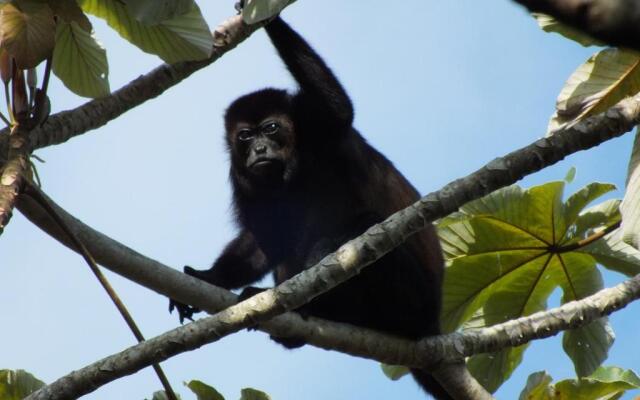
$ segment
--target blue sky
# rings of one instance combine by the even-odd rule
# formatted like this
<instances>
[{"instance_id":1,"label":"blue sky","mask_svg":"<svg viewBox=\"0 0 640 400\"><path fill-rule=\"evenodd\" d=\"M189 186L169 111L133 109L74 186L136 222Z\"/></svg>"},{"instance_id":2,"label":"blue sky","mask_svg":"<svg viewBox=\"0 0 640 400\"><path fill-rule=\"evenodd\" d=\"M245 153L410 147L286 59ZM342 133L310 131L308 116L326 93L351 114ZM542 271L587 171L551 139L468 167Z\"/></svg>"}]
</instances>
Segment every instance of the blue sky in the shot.
<instances>
[{"instance_id":1,"label":"blue sky","mask_svg":"<svg viewBox=\"0 0 640 400\"><path fill-rule=\"evenodd\" d=\"M557 95L568 75L595 51L540 30L528 14L508 0L452 1L356 2L300 0L283 14L329 63L351 95L356 109L356 127L425 194L477 169L490 160L525 145L543 135ZM205 269L234 235L221 116L227 104L239 95L266 86L293 88L293 83L263 32L258 32L232 52L163 95L131 111L101 129L36 153L47 161L39 167L45 191L71 213L102 232L151 257L178 269L187 264ZM0 239L0 292L4 321L0 336L0 368L25 368L47 382L135 343L132 336L80 257L53 241L17 213ZM168 375L178 391L192 399L180 382L198 378L217 387L229 399L239 398L240 388L251 386L268 392L275 399L421 399L425 397L410 378L393 383L382 376L377 363L310 347L288 352L258 332L243 332L163 363ZM577 155L520 182L524 187L563 177L572 165L579 171L569 192L591 181L613 182L622 190L633 137L629 135ZM534 342L513 376L497 393L498 399L516 399L530 372L546 369L556 380L575 376L558 338ZM177 316L167 314L167 300L151 291L107 273L148 338L177 326ZM97 34L108 50L113 90L161 63L118 37L104 23L93 21ZM606 364L637 369L640 352L637 342L639 304L635 304L611 318L617 337ZM161 387L149 368L97 390L86 399L145 398ZM50 91L54 112L84 103L54 79ZM233 12L232 2L199 1L211 28ZM607 286L620 281L621 276L604 272Z\"/></svg>"}]
</instances>

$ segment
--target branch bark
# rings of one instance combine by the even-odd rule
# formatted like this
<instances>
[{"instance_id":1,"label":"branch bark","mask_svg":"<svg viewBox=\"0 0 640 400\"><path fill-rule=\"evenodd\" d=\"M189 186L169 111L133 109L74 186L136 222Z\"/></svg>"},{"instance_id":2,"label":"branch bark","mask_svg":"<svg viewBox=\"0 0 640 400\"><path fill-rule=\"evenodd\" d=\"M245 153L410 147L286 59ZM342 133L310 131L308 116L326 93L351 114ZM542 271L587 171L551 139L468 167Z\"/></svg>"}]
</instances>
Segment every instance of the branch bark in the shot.
<instances>
[{"instance_id":1,"label":"branch bark","mask_svg":"<svg viewBox=\"0 0 640 400\"><path fill-rule=\"evenodd\" d=\"M247 38L255 31L264 25L264 23L247 26L243 22L240 15L226 19L214 32L215 46L210 57L204 60L178 63L171 65L163 64L148 73L137 78L108 96L90 101L74 109L60 112L50 116L42 126L34 128L27 136L29 148L33 150L65 142L74 137L102 126L126 112L150 99L157 97L195 72L211 64ZM3 155L7 153L8 139L4 134L7 129L2 129L0 133L0 162L4 162Z\"/></svg>"},{"instance_id":2,"label":"branch bark","mask_svg":"<svg viewBox=\"0 0 640 400\"><path fill-rule=\"evenodd\" d=\"M612 45L640 50L640 2L633 0L513 0L524 6L531 12L540 12L551 15L561 21L577 28L589 34L594 37Z\"/></svg>"},{"instance_id":3,"label":"branch bark","mask_svg":"<svg viewBox=\"0 0 640 400\"><path fill-rule=\"evenodd\" d=\"M47 387L30 398L51 398L74 397L105 383L181 352L193 349L258 322L263 322L285 311L296 308L354 275L430 222L457 210L460 205L516 181L522 177L552 164L575 152L593 147L632 129L640 119L640 95L622 101L605 113L590 118L549 138L541 139L502 158L495 159L484 167L465 178L452 182L439 191L428 195L413 205L395 214L343 246L337 252L326 257L314 267L303 272L273 289L265 291L214 316L205 318L172 331L71 374ZM544 337L554 333L554 329L570 328L586 322L596 314L609 312L638 297L638 276L629 281L628 286L619 290L620 299L610 300L616 293L608 294L603 307L597 300L586 300L583 306L573 304L576 308L551 314L552 325L545 325L545 320L535 319L531 320L523 319L504 324L505 328L491 327L492 331L484 331L488 342L480 344L481 334L474 332L422 340L416 353L415 343L406 340L390 338L376 344L386 347L359 347L357 351L334 347L338 350L387 362L425 368L437 366L441 362L457 362L470 351L496 351L498 342L502 345L514 345L523 343L527 334ZM226 297L221 290L172 270L178 281L166 280L161 286L151 288L186 303L202 306L215 298ZM95 254L98 259L106 252L108 256L124 250L126 256L133 259L140 258L139 254L116 246L116 248L95 248ZM142 271L132 271L125 267L127 276L141 276L147 283L155 279ZM190 286L206 290L205 298L193 296L186 289ZM350 332L366 332L367 337L380 338L385 336L361 329ZM29 219L32 210L21 202L19 207ZM586 309L593 311L579 316L577 323L572 317ZM86 240L88 247L94 252L95 241ZM474 341L466 342L464 334L475 336ZM312 345L318 337L304 336ZM273 319L262 326L278 323L278 319ZM220 305L214 305L203 309L217 309ZM87 232L77 232L81 238ZM393 347L393 352L388 351L388 345ZM378 359L374 354L383 353ZM78 225L71 220L70 226Z\"/></svg>"}]
</instances>

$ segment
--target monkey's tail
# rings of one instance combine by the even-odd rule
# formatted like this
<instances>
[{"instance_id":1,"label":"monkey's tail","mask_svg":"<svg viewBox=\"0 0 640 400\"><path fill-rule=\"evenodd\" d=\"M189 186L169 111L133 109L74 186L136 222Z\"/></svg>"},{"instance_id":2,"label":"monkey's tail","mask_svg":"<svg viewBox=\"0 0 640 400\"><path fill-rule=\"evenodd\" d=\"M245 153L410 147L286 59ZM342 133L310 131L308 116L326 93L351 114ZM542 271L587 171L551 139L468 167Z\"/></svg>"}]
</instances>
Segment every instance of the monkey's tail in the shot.
<instances>
[{"instance_id":1,"label":"monkey's tail","mask_svg":"<svg viewBox=\"0 0 640 400\"><path fill-rule=\"evenodd\" d=\"M434 377L433 375L422 370L416 369L411 369L412 375L416 381L425 391L438 400L454 400L442 386Z\"/></svg>"},{"instance_id":2,"label":"monkey's tail","mask_svg":"<svg viewBox=\"0 0 640 400\"><path fill-rule=\"evenodd\" d=\"M429 373L425 371L417 369L412 369L411 371L414 378L424 390L431 394L435 399L440 400L495 400L494 397L481 386L470 373L463 362L458 364L450 364L442 367L435 372L437 379L434 377L434 373Z\"/></svg>"}]
</instances>

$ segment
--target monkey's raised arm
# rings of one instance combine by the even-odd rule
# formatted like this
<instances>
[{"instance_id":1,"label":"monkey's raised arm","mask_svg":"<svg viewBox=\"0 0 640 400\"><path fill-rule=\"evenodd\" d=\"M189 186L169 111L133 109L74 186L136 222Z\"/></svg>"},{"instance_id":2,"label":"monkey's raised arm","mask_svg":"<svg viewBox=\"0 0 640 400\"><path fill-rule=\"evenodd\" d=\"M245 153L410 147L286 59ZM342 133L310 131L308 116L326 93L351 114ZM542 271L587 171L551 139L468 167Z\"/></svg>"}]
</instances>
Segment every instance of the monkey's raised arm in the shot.
<instances>
[{"instance_id":1,"label":"monkey's raised arm","mask_svg":"<svg viewBox=\"0 0 640 400\"><path fill-rule=\"evenodd\" d=\"M353 120L353 109L351 101L346 92L333 73L318 54L314 51L304 39L278 16L272 21L265 28L271 40L288 69L299 85L302 100L309 99L311 103L306 105L316 109L310 111L318 118L322 118L324 123L331 122L339 127L351 127ZM333 121L327 121L327 117L333 117Z\"/></svg>"}]
</instances>

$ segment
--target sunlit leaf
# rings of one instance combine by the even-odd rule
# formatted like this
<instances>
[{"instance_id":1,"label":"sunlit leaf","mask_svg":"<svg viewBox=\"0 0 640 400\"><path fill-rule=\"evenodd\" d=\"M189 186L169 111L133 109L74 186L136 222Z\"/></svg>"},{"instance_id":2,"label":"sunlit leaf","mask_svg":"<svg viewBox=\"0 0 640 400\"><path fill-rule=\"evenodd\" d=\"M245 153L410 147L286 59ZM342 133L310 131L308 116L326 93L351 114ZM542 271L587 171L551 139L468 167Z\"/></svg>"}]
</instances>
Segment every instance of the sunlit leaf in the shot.
<instances>
[{"instance_id":1,"label":"sunlit leaf","mask_svg":"<svg viewBox=\"0 0 640 400\"><path fill-rule=\"evenodd\" d=\"M196 380L192 380L185 384L194 394L196 394L198 400L224 400L224 398L217 390L210 386L200 381Z\"/></svg>"},{"instance_id":2,"label":"sunlit leaf","mask_svg":"<svg viewBox=\"0 0 640 400\"><path fill-rule=\"evenodd\" d=\"M153 26L146 25L138 21L129 12L125 5L115 0L80 0L81 7L87 12L103 19L124 38L146 52L157 55L168 63L173 63L190 60L200 60L209 57L213 48L213 37L197 5L193 3L189 11Z\"/></svg>"},{"instance_id":3,"label":"sunlit leaf","mask_svg":"<svg viewBox=\"0 0 640 400\"><path fill-rule=\"evenodd\" d=\"M624 98L640 92L640 56L635 51L610 48L601 51L592 56L571 75L558 96L555 113L550 120L547 134L553 134L556 130L570 126L589 116L603 112Z\"/></svg>"},{"instance_id":4,"label":"sunlit leaf","mask_svg":"<svg viewBox=\"0 0 640 400\"><path fill-rule=\"evenodd\" d=\"M81 96L96 98L110 94L108 78L108 64L105 49L96 41L95 37L83 29L75 22L68 23L60 22L57 27L56 38L56 45L53 60L53 71L71 91Z\"/></svg>"},{"instance_id":5,"label":"sunlit leaf","mask_svg":"<svg viewBox=\"0 0 640 400\"><path fill-rule=\"evenodd\" d=\"M11 371L13 370L0 370L0 399L5 400L21 400L37 390L45 386L44 382L40 381L31 374L22 370Z\"/></svg>"},{"instance_id":6,"label":"sunlit leaf","mask_svg":"<svg viewBox=\"0 0 640 400\"><path fill-rule=\"evenodd\" d=\"M0 46L8 51L15 59L17 66L22 69L33 68L51 55L54 47L55 29L54 15L48 4L33 0L22 0L5 4L0 11Z\"/></svg>"},{"instance_id":7,"label":"sunlit leaf","mask_svg":"<svg viewBox=\"0 0 640 400\"><path fill-rule=\"evenodd\" d=\"M626 186L626 190L621 207L621 212L624 218L623 231L623 237L626 242L632 245L636 248L640 248L640 133L636 128L636 134L631 157L629 162Z\"/></svg>"},{"instance_id":8,"label":"sunlit leaf","mask_svg":"<svg viewBox=\"0 0 640 400\"><path fill-rule=\"evenodd\" d=\"M602 398L609 399L614 397L607 397L616 394L621 394L628 390L640 388L640 379L632 370L625 370L615 367L599 367L593 374L588 377L576 380L564 380L555 384L555 389L557 393L556 399L587 400L601 399Z\"/></svg>"},{"instance_id":9,"label":"sunlit leaf","mask_svg":"<svg viewBox=\"0 0 640 400\"><path fill-rule=\"evenodd\" d=\"M622 232L616 231L578 250L584 252L592 256L600 264L609 269L626 275L632 277L640 273L640 251L624 242L622 239Z\"/></svg>"},{"instance_id":10,"label":"sunlit leaf","mask_svg":"<svg viewBox=\"0 0 640 400\"><path fill-rule=\"evenodd\" d=\"M166 20L179 16L189 11L193 5L193 0L123 0L129 10L131 15L137 20L147 25L154 25Z\"/></svg>"},{"instance_id":11,"label":"sunlit leaf","mask_svg":"<svg viewBox=\"0 0 640 400\"><path fill-rule=\"evenodd\" d=\"M247 0L243 9L242 14L243 19L246 24L254 24L272 17L276 15L284 8L296 0Z\"/></svg>"},{"instance_id":12,"label":"sunlit leaf","mask_svg":"<svg viewBox=\"0 0 640 400\"><path fill-rule=\"evenodd\" d=\"M538 13L532 13L532 15L536 20L540 28L547 32L552 32L557 33L582 45L583 46L604 46L605 44L599 40L595 39L583 32L568 25L566 25L558 21L553 17L546 14Z\"/></svg>"},{"instance_id":13,"label":"sunlit leaf","mask_svg":"<svg viewBox=\"0 0 640 400\"><path fill-rule=\"evenodd\" d=\"M526 385L519 396L519 400L554 400L554 391L550 384L553 378L544 371L540 371L529 375Z\"/></svg>"},{"instance_id":14,"label":"sunlit leaf","mask_svg":"<svg viewBox=\"0 0 640 400\"><path fill-rule=\"evenodd\" d=\"M568 379L552 384L552 378L544 371L534 373L529 376L526 386L520 395L519 400L613 400L618 399L628 390L640 388L640 378L632 371L610 366L608 367L599 367L594 373L587 377L579 379Z\"/></svg>"},{"instance_id":15,"label":"sunlit leaf","mask_svg":"<svg viewBox=\"0 0 640 400\"><path fill-rule=\"evenodd\" d=\"M551 182L524 190L517 186L505 188L463 206L457 214L443 219L438 229L447 264L443 293L442 328L444 332L451 332L473 318L473 326L489 326L547 309L548 296L559 286L563 292L562 303L589 296L604 287L596 264L596 257L611 257L629 269L633 255L613 249L598 231L615 225L619 218L616 201L607 201L585 210L591 202L614 189L612 184L592 183L576 192L563 202L565 182ZM584 375L593 371L604 360L613 338L605 319L600 322L575 330L565 338L565 346L579 372ZM490 390L495 390L511 374L522 358L524 347L480 356L470 362L478 378ZM588 356L575 354L578 343L593 350Z\"/></svg>"}]
</instances>

